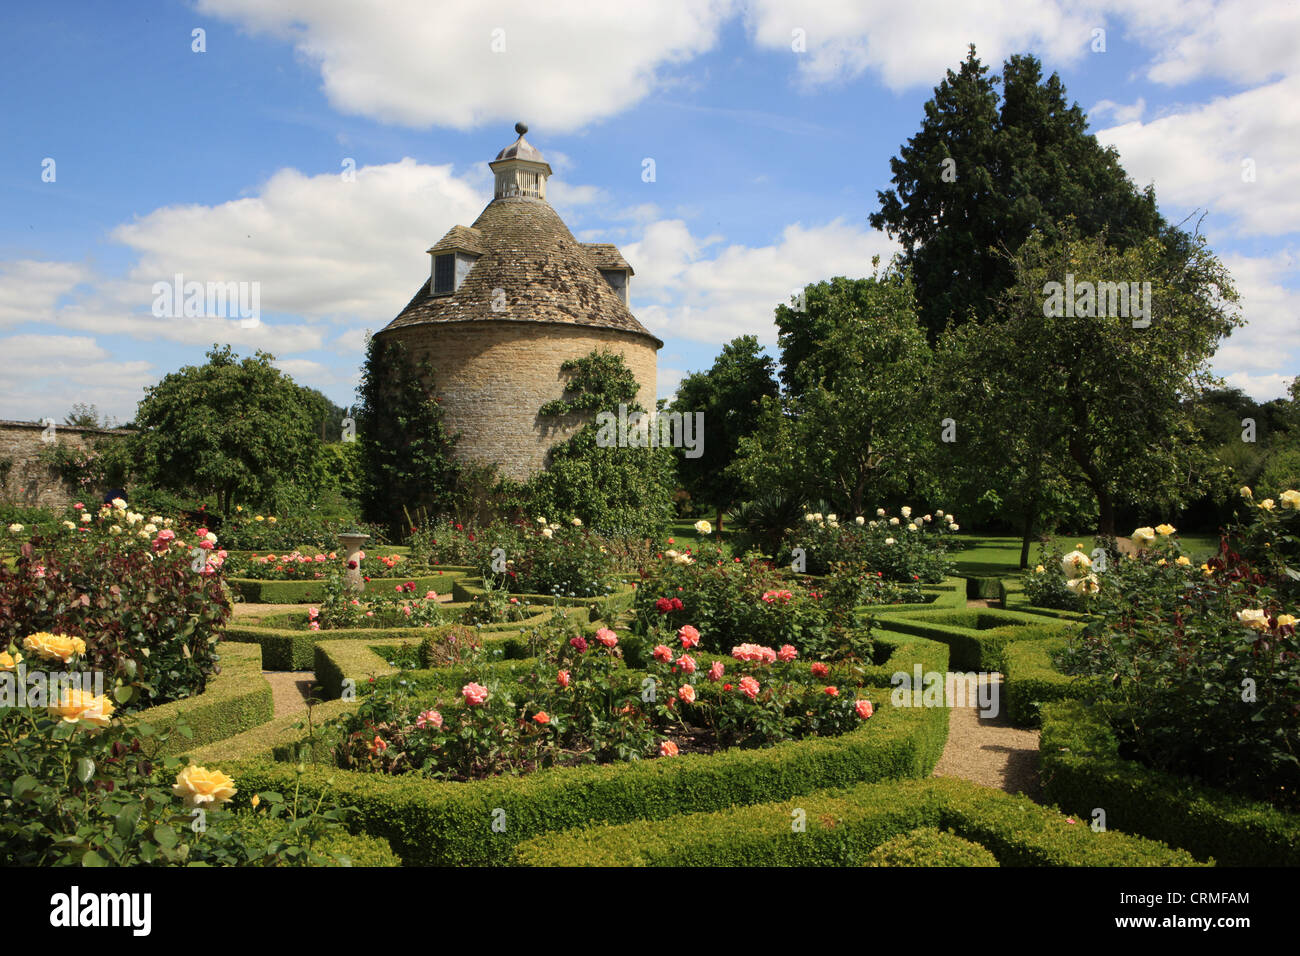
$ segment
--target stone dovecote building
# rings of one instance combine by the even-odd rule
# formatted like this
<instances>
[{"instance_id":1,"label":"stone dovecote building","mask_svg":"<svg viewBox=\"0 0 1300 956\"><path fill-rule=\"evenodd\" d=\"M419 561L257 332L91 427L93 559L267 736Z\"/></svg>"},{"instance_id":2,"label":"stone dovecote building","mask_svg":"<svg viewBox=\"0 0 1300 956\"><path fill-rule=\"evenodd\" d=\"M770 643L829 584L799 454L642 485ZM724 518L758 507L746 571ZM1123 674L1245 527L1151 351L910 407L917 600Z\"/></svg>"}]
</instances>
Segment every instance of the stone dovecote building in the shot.
<instances>
[{"instance_id":1,"label":"stone dovecote building","mask_svg":"<svg viewBox=\"0 0 1300 956\"><path fill-rule=\"evenodd\" d=\"M544 403L563 396L566 378L560 364L599 349L620 352L639 383L638 402L653 410L656 394L656 352L664 344L639 323L628 307L628 290L633 270L613 244L578 243L546 199L546 182L552 171L538 150L524 139L527 126L515 125L520 137L489 164L495 175L494 197L471 227L456 226L430 248L431 274L396 318L378 334L402 341L414 360L428 360L449 430L462 434L456 453L464 459L495 463L503 474L521 480L544 467L549 446L570 436L581 422L570 420L557 429L537 415Z\"/></svg>"}]
</instances>

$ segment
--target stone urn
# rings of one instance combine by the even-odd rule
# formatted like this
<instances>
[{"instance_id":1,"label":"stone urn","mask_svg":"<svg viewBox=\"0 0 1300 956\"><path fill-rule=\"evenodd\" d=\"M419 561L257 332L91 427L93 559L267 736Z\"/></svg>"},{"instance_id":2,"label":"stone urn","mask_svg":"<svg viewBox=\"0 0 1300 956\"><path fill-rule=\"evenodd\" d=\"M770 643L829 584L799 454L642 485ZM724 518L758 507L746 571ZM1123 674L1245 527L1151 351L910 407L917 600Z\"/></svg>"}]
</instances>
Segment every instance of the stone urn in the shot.
<instances>
[{"instance_id":1,"label":"stone urn","mask_svg":"<svg viewBox=\"0 0 1300 956\"><path fill-rule=\"evenodd\" d=\"M370 538L369 534L345 532L338 535L339 540L344 557L345 569L344 584L347 591L360 592L365 591L365 582L360 568L362 544Z\"/></svg>"}]
</instances>

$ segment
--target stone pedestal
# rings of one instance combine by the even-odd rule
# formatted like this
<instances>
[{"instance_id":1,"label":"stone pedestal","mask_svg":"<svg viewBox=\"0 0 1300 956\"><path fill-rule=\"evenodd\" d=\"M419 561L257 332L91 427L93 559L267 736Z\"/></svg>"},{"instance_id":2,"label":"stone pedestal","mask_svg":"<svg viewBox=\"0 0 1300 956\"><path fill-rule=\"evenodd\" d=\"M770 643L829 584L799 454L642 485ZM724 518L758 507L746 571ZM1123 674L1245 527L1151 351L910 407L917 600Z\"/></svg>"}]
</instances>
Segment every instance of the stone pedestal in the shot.
<instances>
[{"instance_id":1,"label":"stone pedestal","mask_svg":"<svg viewBox=\"0 0 1300 956\"><path fill-rule=\"evenodd\" d=\"M340 533L338 537L344 557L345 569L344 582L347 590L355 592L361 592L365 590L365 582L360 568L362 544L370 538L369 534L353 533Z\"/></svg>"}]
</instances>

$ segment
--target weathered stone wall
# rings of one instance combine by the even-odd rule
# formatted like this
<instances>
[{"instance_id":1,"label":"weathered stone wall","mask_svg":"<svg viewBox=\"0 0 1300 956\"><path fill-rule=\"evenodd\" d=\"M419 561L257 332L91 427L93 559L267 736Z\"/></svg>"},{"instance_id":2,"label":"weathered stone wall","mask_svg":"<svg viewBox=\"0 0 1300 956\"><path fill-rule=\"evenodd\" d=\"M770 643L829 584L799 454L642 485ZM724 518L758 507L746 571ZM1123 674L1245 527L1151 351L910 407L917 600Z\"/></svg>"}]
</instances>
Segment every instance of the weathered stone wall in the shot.
<instances>
[{"instance_id":1,"label":"weathered stone wall","mask_svg":"<svg viewBox=\"0 0 1300 956\"><path fill-rule=\"evenodd\" d=\"M427 359L433 369L436 389L444 410L449 431L462 433L456 452L462 459L495 463L503 474L521 481L543 468L549 447L571 436L581 423L581 416L554 429L537 412L547 402L563 397L566 375L559 370L562 363L601 348L621 353L640 386L638 401L646 409L653 409L657 392L657 350L651 338L624 331L550 323L473 321L458 323L431 323L391 329L383 333L404 342L414 360Z\"/></svg>"},{"instance_id":2,"label":"weathered stone wall","mask_svg":"<svg viewBox=\"0 0 1300 956\"><path fill-rule=\"evenodd\" d=\"M64 507L75 501L98 502L104 489L68 489L40 460L40 451L47 446L43 440L45 428L41 423L0 420L0 472L6 461L11 462L6 479L0 485L0 502L28 507ZM81 449L89 448L95 439L104 436L129 434L129 431L80 428L56 424L53 435L56 440Z\"/></svg>"}]
</instances>

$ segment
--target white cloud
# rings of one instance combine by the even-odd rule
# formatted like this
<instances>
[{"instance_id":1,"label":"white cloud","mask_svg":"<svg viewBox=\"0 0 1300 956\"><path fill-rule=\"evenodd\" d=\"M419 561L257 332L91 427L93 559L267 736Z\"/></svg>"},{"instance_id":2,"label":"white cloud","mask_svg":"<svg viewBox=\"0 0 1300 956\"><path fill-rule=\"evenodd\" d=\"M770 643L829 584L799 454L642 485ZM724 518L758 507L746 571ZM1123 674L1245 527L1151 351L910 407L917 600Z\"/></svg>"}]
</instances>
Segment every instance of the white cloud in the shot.
<instances>
[{"instance_id":1,"label":"white cloud","mask_svg":"<svg viewBox=\"0 0 1300 956\"><path fill-rule=\"evenodd\" d=\"M123 421L134 417L136 402L141 398L143 385L157 380L151 364L143 360L118 361L96 340L87 336L22 333L0 339L0 353L7 359L0 367L0 406L8 418L37 421L49 416L61 423L74 402L87 402Z\"/></svg>"},{"instance_id":2,"label":"white cloud","mask_svg":"<svg viewBox=\"0 0 1300 956\"><path fill-rule=\"evenodd\" d=\"M1144 98L1139 97L1136 102L1127 106L1112 100L1106 99L1097 102L1088 112L1089 121L1095 121L1106 115L1112 116L1115 122L1121 124L1133 122L1140 120L1145 111L1146 103Z\"/></svg>"},{"instance_id":3,"label":"white cloud","mask_svg":"<svg viewBox=\"0 0 1300 956\"><path fill-rule=\"evenodd\" d=\"M1257 399L1271 399L1284 394L1286 385L1300 369L1300 322L1295 318L1300 312L1300 290L1286 287L1282 281L1296 277L1300 256L1292 251L1265 257L1228 255L1223 258L1235 281L1241 298L1241 311L1248 324L1233 333L1220 348L1214 359L1214 369L1232 384L1240 386Z\"/></svg>"},{"instance_id":4,"label":"white cloud","mask_svg":"<svg viewBox=\"0 0 1300 956\"><path fill-rule=\"evenodd\" d=\"M70 262L23 260L0 262L0 328L27 322L49 321L57 302L77 285L88 280L91 275L90 270L81 264Z\"/></svg>"},{"instance_id":5,"label":"white cloud","mask_svg":"<svg viewBox=\"0 0 1300 956\"><path fill-rule=\"evenodd\" d=\"M1300 72L1300 4L1275 0L1145 0L1140 4L1116 2L1115 7L1127 21L1126 37L1158 51L1146 74L1154 82L1171 85L1217 76L1240 84L1255 84Z\"/></svg>"},{"instance_id":6,"label":"white cloud","mask_svg":"<svg viewBox=\"0 0 1300 956\"><path fill-rule=\"evenodd\" d=\"M666 68L686 61L712 48L730 4L727 0L661 0L655 3L591 3L586 0L548 0L544 3L501 4L388 0L380 4L333 0L200 0L197 10L291 42L302 56L319 67L325 93L336 110L412 127L436 125L467 129L487 123L526 120L537 129L571 130L631 107L662 84Z\"/></svg>"},{"instance_id":7,"label":"white cloud","mask_svg":"<svg viewBox=\"0 0 1300 956\"><path fill-rule=\"evenodd\" d=\"M1300 73L1275 83L1161 116L1148 122L1131 122L1098 131L1099 141L1117 147L1126 170L1140 186L1154 181L1160 203L1209 210L1216 224L1225 225L1225 217L1241 235L1279 235L1300 230L1300 194L1294 187L1300 174ZM1243 163L1253 161L1254 182L1243 181Z\"/></svg>"},{"instance_id":8,"label":"white cloud","mask_svg":"<svg viewBox=\"0 0 1300 956\"><path fill-rule=\"evenodd\" d=\"M996 68L1008 55L1033 49L1057 64L1070 64L1086 53L1092 40L1091 29L1102 25L1102 18L1086 4L1068 4L1047 0L921 0L901 4L892 0L826 0L812 5L801 0L753 0L746 17L754 42L762 48L788 53L796 62L801 78L809 87L854 78L870 70L878 73L883 83L895 92L914 86L933 86L965 57L968 45L974 43L981 61ZM793 51L796 30L802 30L807 52Z\"/></svg>"},{"instance_id":9,"label":"white cloud","mask_svg":"<svg viewBox=\"0 0 1300 956\"><path fill-rule=\"evenodd\" d=\"M809 228L797 223L784 228L779 243L758 247L728 245L708 260L702 258L704 251L722 241L717 235L696 239L681 220L663 220L648 227L642 240L626 247L623 253L638 271L631 290L637 316L656 334L712 343L726 342L742 334L756 334L764 343L775 343L773 316L776 305L788 302L793 291L834 276L863 277L872 275L872 256L879 254L883 265L899 248L882 233L862 229L839 220Z\"/></svg>"}]
</instances>

